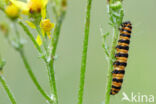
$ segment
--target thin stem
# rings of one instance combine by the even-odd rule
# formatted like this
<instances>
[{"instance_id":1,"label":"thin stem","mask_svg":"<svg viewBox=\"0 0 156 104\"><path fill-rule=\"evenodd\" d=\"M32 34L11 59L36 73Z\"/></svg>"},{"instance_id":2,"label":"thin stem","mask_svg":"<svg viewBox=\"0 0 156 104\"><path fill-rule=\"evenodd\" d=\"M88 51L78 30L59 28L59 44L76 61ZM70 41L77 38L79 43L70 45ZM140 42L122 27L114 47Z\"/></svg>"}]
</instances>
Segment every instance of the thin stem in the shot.
<instances>
[{"instance_id":1,"label":"thin stem","mask_svg":"<svg viewBox=\"0 0 156 104\"><path fill-rule=\"evenodd\" d=\"M53 88L54 95L56 100L56 104L58 104L58 99L57 90L55 77L54 64L54 57L56 53L57 45L59 40L60 32L63 20L64 20L64 17L66 12L65 11L63 12L62 13L57 22L56 25L54 32L54 34L52 40L52 50L51 54L52 58L50 62L49 63L50 70L51 80L51 84Z\"/></svg>"},{"instance_id":2,"label":"thin stem","mask_svg":"<svg viewBox=\"0 0 156 104\"><path fill-rule=\"evenodd\" d=\"M44 91L41 87L34 74L32 71L32 70L25 56L23 51L19 51L20 53L20 55L23 61L29 75L33 82L36 86L37 88L44 97L51 103L53 102L51 99Z\"/></svg>"},{"instance_id":3,"label":"thin stem","mask_svg":"<svg viewBox=\"0 0 156 104\"><path fill-rule=\"evenodd\" d=\"M51 99L44 91L41 87L34 74L32 71L32 70L25 56L23 51L23 47L20 47L20 50L17 51L19 52L22 59L26 68L29 75L33 82L36 86L37 88L43 96L47 99L50 104L54 103L53 102ZM37 48L40 53L43 53L41 49L36 42L33 36L27 27L21 22L19 22L19 23L24 30L32 41ZM20 37L18 31L17 30L15 31L17 36L18 36L19 41L20 41ZM9 44L11 44L12 45L10 40L8 40ZM44 58L43 56L44 60L46 60L45 57ZM20 44L19 42L18 44Z\"/></svg>"},{"instance_id":4,"label":"thin stem","mask_svg":"<svg viewBox=\"0 0 156 104\"><path fill-rule=\"evenodd\" d=\"M19 22L19 23L23 29L29 37L39 52L40 54L43 53L41 48L40 47L37 43L31 32L29 30L22 22ZM45 60L46 60L46 59L45 58Z\"/></svg>"},{"instance_id":5,"label":"thin stem","mask_svg":"<svg viewBox=\"0 0 156 104\"><path fill-rule=\"evenodd\" d=\"M119 35L119 29L120 25L122 22L124 14L122 6L122 0L110 0L108 6L109 16L110 20L110 24L113 28L113 31L112 44L109 57L109 61L107 62L109 62L108 67L109 65L108 70L108 79L106 88L105 99L105 104L110 104L110 94L112 82L112 73L114 66L113 68L113 63L115 60L115 55L117 42Z\"/></svg>"},{"instance_id":6,"label":"thin stem","mask_svg":"<svg viewBox=\"0 0 156 104\"><path fill-rule=\"evenodd\" d=\"M66 14L65 10L63 13L62 11L62 14L58 20L56 24L57 24L54 32L54 37L52 38L54 38L52 42L53 43L52 46L53 47L52 56L55 56L57 45L59 38L59 36L61 28L62 22L64 20L65 12ZM53 58L50 62L50 64L48 65L50 69L49 68L50 72L49 70L48 73L50 76L49 81L50 79L50 83L51 91L53 87L55 98L56 98L56 102L58 103L58 99L57 92L56 83L54 73L54 68L53 64L54 64ZM19 22L19 23L27 34L34 44L38 50L41 54L43 53L41 49L38 45L33 36L25 25L21 22ZM45 61L46 62L47 62L45 57L43 57Z\"/></svg>"},{"instance_id":7,"label":"thin stem","mask_svg":"<svg viewBox=\"0 0 156 104\"><path fill-rule=\"evenodd\" d=\"M38 52L42 54L43 54L43 52L40 47L35 40L33 36L25 25L21 22L20 23L20 24L23 28L33 43L37 48ZM45 56L43 56L43 59L46 64L48 72L49 79L51 92L52 94L52 88L53 90L52 83L50 73L50 69ZM38 31L39 31L39 30L38 29Z\"/></svg>"},{"instance_id":8,"label":"thin stem","mask_svg":"<svg viewBox=\"0 0 156 104\"><path fill-rule=\"evenodd\" d=\"M44 54L43 53L43 52L40 47L35 40L33 36L27 27L21 22L20 23L20 24L29 37L33 43L37 48L37 49L40 54ZM51 78L50 70L49 63L48 65L47 60L45 56L43 55L43 57L42 57L44 61L46 64L48 72L49 80L51 92L52 95L53 86L52 82L53 82Z\"/></svg>"},{"instance_id":9,"label":"thin stem","mask_svg":"<svg viewBox=\"0 0 156 104\"><path fill-rule=\"evenodd\" d=\"M53 61L49 64L50 70L51 82L50 83L53 89L50 90L53 90L54 96L55 96L56 104L58 104L58 99L57 90L55 76L54 65L52 65L53 63Z\"/></svg>"},{"instance_id":10,"label":"thin stem","mask_svg":"<svg viewBox=\"0 0 156 104\"><path fill-rule=\"evenodd\" d=\"M62 23L64 19L66 12L67 11L62 11L62 12L58 20L57 21L56 26L54 32L54 34L52 39L52 43L51 46L52 44L52 49L51 56L52 58L50 62L49 61L50 72L51 78L51 82L53 89L54 95L56 100L56 104L58 104L58 99L57 90L55 77L54 64L54 59L56 52L57 46L59 39L61 29Z\"/></svg>"},{"instance_id":11,"label":"thin stem","mask_svg":"<svg viewBox=\"0 0 156 104\"><path fill-rule=\"evenodd\" d=\"M4 77L0 75L0 81L2 84L6 92L7 93L12 104L16 104L16 101L13 94L12 93L7 84Z\"/></svg>"},{"instance_id":12,"label":"thin stem","mask_svg":"<svg viewBox=\"0 0 156 104\"><path fill-rule=\"evenodd\" d=\"M61 14L61 15L57 21L56 26L54 32L54 34L52 38L52 49L53 47L52 52L52 56L55 56L56 51L58 42L59 40L60 32L62 24L63 21L66 13L66 11L63 11Z\"/></svg>"},{"instance_id":13,"label":"thin stem","mask_svg":"<svg viewBox=\"0 0 156 104\"><path fill-rule=\"evenodd\" d=\"M107 57L109 57L109 53L105 45L105 44L104 42L102 46L104 49L105 53Z\"/></svg>"},{"instance_id":14,"label":"thin stem","mask_svg":"<svg viewBox=\"0 0 156 104\"><path fill-rule=\"evenodd\" d=\"M47 67L49 79L50 89L51 94L53 94L53 81L51 77L51 70L49 69L51 69L47 61L45 62ZM48 48L47 47L45 38L47 37L44 37L43 36L38 26L36 26L37 28L38 33L39 33L43 40L43 45L46 52L46 55L49 56ZM46 36L46 34L44 35Z\"/></svg>"},{"instance_id":15,"label":"thin stem","mask_svg":"<svg viewBox=\"0 0 156 104\"><path fill-rule=\"evenodd\" d=\"M106 55L107 60L108 62L109 57L109 53L108 46L106 41L107 37L109 34L110 33L103 34L102 27L101 30L102 38L103 42L102 40L102 46L104 49L104 51Z\"/></svg>"},{"instance_id":16,"label":"thin stem","mask_svg":"<svg viewBox=\"0 0 156 104\"><path fill-rule=\"evenodd\" d=\"M90 23L91 6L92 2L92 0L87 0L87 8L85 9L87 9L86 13L85 26L85 31L84 35L83 48L82 56L81 67L80 79L80 83L78 95L78 104L82 104L83 102L84 89L85 79L86 66L87 58L88 43L89 37Z\"/></svg>"},{"instance_id":17,"label":"thin stem","mask_svg":"<svg viewBox=\"0 0 156 104\"><path fill-rule=\"evenodd\" d=\"M46 68L47 66L49 80L50 88L50 93L53 94L53 82L51 78L51 76L50 67L48 63L46 63Z\"/></svg>"},{"instance_id":18,"label":"thin stem","mask_svg":"<svg viewBox=\"0 0 156 104\"><path fill-rule=\"evenodd\" d=\"M114 31L113 35L112 46L109 58L109 64L108 75L108 79L106 91L105 98L105 104L110 104L110 94L112 81L112 77L113 65L113 60L115 60L115 53L116 49L115 48L117 44L118 37L119 35L118 28L114 28L113 31Z\"/></svg>"}]
</instances>

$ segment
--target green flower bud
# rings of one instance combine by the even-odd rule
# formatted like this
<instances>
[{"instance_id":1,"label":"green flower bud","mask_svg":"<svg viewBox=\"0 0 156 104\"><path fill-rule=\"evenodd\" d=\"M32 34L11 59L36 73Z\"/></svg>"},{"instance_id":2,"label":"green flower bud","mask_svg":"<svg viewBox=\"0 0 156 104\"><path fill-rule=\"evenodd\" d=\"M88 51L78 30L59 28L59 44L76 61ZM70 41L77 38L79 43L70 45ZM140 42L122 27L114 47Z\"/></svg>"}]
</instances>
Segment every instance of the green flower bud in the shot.
<instances>
[{"instance_id":1,"label":"green flower bud","mask_svg":"<svg viewBox=\"0 0 156 104\"><path fill-rule=\"evenodd\" d=\"M117 2L110 4L110 8L114 10L122 8L122 4L121 1L117 1Z\"/></svg>"}]
</instances>

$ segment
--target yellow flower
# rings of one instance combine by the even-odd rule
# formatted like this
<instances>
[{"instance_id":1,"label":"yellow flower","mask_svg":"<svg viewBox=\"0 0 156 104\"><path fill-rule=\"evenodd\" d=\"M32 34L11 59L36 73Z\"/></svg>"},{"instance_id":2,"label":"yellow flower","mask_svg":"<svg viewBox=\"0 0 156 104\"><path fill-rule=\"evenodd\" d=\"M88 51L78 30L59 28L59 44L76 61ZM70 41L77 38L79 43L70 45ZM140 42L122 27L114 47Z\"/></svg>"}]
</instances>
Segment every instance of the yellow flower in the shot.
<instances>
[{"instance_id":1,"label":"yellow flower","mask_svg":"<svg viewBox=\"0 0 156 104\"><path fill-rule=\"evenodd\" d=\"M19 11L18 7L13 4L8 5L5 10L5 11L9 18L10 17L11 19L15 19L18 18L18 17L20 13L20 9Z\"/></svg>"},{"instance_id":2,"label":"yellow flower","mask_svg":"<svg viewBox=\"0 0 156 104\"><path fill-rule=\"evenodd\" d=\"M40 13L41 11L42 6L42 2L39 0L32 0L28 2L29 12L32 13L37 12L35 13Z\"/></svg>"},{"instance_id":3,"label":"yellow flower","mask_svg":"<svg viewBox=\"0 0 156 104\"><path fill-rule=\"evenodd\" d=\"M10 0L12 3L22 10L24 14L28 14L31 13L31 14L36 13L41 13L41 11L45 9L48 2L48 0L27 0L27 3L26 3L19 1L14 0Z\"/></svg>"},{"instance_id":4,"label":"yellow flower","mask_svg":"<svg viewBox=\"0 0 156 104\"><path fill-rule=\"evenodd\" d=\"M50 19L44 19L42 20L41 20L40 24L40 28L41 28L43 32L42 31L43 35L46 33L50 39L50 32L54 27L54 23L52 23L51 24Z\"/></svg>"},{"instance_id":5,"label":"yellow flower","mask_svg":"<svg viewBox=\"0 0 156 104\"><path fill-rule=\"evenodd\" d=\"M40 25L42 29L46 32L50 32L52 29L53 27L54 29L54 24L50 22L50 19L44 19L43 21L42 19Z\"/></svg>"}]
</instances>

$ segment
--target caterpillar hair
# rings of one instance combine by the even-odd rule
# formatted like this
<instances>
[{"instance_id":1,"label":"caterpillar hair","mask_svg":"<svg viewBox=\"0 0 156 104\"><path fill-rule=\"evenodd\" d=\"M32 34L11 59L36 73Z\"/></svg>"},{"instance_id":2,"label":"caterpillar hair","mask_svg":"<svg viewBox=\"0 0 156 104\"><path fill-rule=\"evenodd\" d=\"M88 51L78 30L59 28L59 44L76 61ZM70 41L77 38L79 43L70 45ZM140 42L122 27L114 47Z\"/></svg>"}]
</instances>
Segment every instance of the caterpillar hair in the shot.
<instances>
[{"instance_id":1,"label":"caterpillar hair","mask_svg":"<svg viewBox=\"0 0 156 104\"><path fill-rule=\"evenodd\" d=\"M123 78L125 73L125 68L127 65L128 53L130 41L131 35L132 26L130 21L125 21L127 22L124 22L121 24L120 35L118 42L118 45L116 47L116 55L115 53L116 60L113 65L114 67L114 69L112 73L113 77L112 82L112 86L110 94L113 95L117 94L120 90L123 82Z\"/></svg>"}]
</instances>

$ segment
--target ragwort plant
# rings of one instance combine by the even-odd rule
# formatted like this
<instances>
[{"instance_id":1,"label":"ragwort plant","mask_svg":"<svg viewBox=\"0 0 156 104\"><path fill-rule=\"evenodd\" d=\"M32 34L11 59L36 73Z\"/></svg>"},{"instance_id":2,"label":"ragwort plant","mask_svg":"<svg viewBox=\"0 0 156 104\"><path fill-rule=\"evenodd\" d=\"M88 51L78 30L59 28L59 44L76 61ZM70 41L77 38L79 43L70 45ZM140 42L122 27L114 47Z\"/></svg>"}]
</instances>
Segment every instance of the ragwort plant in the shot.
<instances>
[{"instance_id":1,"label":"ragwort plant","mask_svg":"<svg viewBox=\"0 0 156 104\"><path fill-rule=\"evenodd\" d=\"M58 99L56 83L55 79L54 64L57 46L59 39L61 28L62 23L64 19L66 13L67 1L65 0L55 0L51 1L45 0L28 0L26 3L21 1L11 0L1 0L0 3L0 8L8 17L11 21L12 25L14 26L15 34L16 34L15 39L10 39L9 34L5 35L5 37L10 45L19 53L27 71L29 75L29 76L36 87L43 97L51 104L58 104ZM17 28L21 26L34 45L34 47L38 52L40 57L44 62L46 66L49 78L50 88L50 95L47 94L43 89L39 83L35 75L32 70L32 69L24 52L24 43L22 38L21 37L20 33ZM55 16L54 22L53 24L47 15L47 4L52 5L52 9ZM38 34L35 38L35 34L31 33L31 29L35 29ZM14 95L9 93L11 92L10 91L6 89L6 92L10 95ZM15 104L15 99L14 102L12 100L14 97L12 96L11 100L13 104ZM6 28L1 28L1 30L4 30L4 34ZM1 80L3 84L4 81L2 77ZM1 27L5 27L3 24Z\"/></svg>"}]
</instances>

